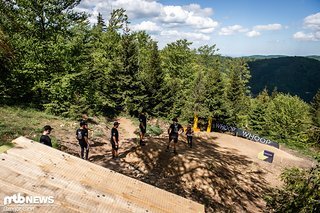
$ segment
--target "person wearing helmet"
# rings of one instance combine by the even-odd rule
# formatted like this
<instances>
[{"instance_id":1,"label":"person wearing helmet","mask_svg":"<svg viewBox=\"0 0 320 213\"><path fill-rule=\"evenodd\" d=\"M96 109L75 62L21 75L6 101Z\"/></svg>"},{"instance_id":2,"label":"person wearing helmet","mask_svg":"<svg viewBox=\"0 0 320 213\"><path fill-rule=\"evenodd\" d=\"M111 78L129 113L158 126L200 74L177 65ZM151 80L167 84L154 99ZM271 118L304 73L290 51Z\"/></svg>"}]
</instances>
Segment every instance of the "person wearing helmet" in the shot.
<instances>
[{"instance_id":1,"label":"person wearing helmet","mask_svg":"<svg viewBox=\"0 0 320 213\"><path fill-rule=\"evenodd\" d=\"M88 132L88 127L86 122L82 120L81 122L80 120L80 128L76 130L76 137L78 141L81 148L81 158L88 160L89 150ZM86 150L86 152L85 159L84 157L84 150Z\"/></svg>"},{"instance_id":2,"label":"person wearing helmet","mask_svg":"<svg viewBox=\"0 0 320 213\"><path fill-rule=\"evenodd\" d=\"M169 151L170 143L173 139L174 143L174 153L177 154L176 149L176 144L178 141L178 135L184 132L184 130L182 126L178 123L178 119L176 118L175 118L172 120L173 122L170 126L168 130L169 138L169 139L167 146L167 150L165 151Z\"/></svg>"}]
</instances>

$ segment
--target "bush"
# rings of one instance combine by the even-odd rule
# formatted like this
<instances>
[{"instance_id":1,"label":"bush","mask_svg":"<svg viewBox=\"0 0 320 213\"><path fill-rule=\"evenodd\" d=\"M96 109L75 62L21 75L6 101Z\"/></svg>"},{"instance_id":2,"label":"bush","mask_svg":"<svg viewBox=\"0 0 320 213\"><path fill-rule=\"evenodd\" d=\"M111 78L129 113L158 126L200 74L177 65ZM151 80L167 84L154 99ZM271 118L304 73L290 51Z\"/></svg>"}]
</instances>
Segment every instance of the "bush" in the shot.
<instances>
[{"instance_id":1,"label":"bush","mask_svg":"<svg viewBox=\"0 0 320 213\"><path fill-rule=\"evenodd\" d=\"M303 170L295 168L293 169L289 169L282 173L281 177L285 184L282 189L275 189L266 197L267 205L268 210L274 212L320 212L320 165L317 166L309 170Z\"/></svg>"},{"instance_id":2,"label":"bush","mask_svg":"<svg viewBox=\"0 0 320 213\"><path fill-rule=\"evenodd\" d=\"M151 136L158 136L162 134L163 132L163 130L158 126L160 125L150 125L147 129L147 134Z\"/></svg>"}]
</instances>

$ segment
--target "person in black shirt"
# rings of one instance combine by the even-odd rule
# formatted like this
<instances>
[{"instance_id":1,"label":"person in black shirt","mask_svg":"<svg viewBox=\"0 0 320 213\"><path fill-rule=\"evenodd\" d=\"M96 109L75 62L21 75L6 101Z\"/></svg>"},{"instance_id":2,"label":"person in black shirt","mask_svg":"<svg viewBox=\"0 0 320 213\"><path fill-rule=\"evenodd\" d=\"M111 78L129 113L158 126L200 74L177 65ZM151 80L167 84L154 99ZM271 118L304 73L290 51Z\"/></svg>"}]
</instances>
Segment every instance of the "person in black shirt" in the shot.
<instances>
[{"instance_id":1,"label":"person in black shirt","mask_svg":"<svg viewBox=\"0 0 320 213\"><path fill-rule=\"evenodd\" d=\"M191 149L192 147L192 140L194 131L193 130L191 126L191 124L188 124L186 131L187 141L188 144Z\"/></svg>"},{"instance_id":2,"label":"person in black shirt","mask_svg":"<svg viewBox=\"0 0 320 213\"><path fill-rule=\"evenodd\" d=\"M120 123L116 121L115 123L114 121L114 125L111 131L111 140L110 140L112 147L112 157L113 159L118 158L119 139L119 134L117 128L119 127Z\"/></svg>"},{"instance_id":3,"label":"person in black shirt","mask_svg":"<svg viewBox=\"0 0 320 213\"><path fill-rule=\"evenodd\" d=\"M84 150L86 150L86 154L85 159L88 160L89 151L90 145L89 147L88 134L87 123L84 121L80 121L80 128L76 130L76 137L79 142L79 144L81 148L81 158L84 159Z\"/></svg>"},{"instance_id":4,"label":"person in black shirt","mask_svg":"<svg viewBox=\"0 0 320 213\"><path fill-rule=\"evenodd\" d=\"M43 132L42 136L40 138L40 143L44 144L48 146L52 147L51 138L50 139L49 135L51 132L53 128L51 126L47 125L42 129L44 129Z\"/></svg>"},{"instance_id":5,"label":"person in black shirt","mask_svg":"<svg viewBox=\"0 0 320 213\"><path fill-rule=\"evenodd\" d=\"M176 118L175 118L172 120L173 122L170 126L168 130L169 138L168 144L167 146L167 150L165 151L169 151L170 143L173 139L174 143L174 153L177 154L176 149L176 144L178 141L178 135L184 132L184 130L182 126L178 123L178 119Z\"/></svg>"},{"instance_id":6,"label":"person in black shirt","mask_svg":"<svg viewBox=\"0 0 320 213\"><path fill-rule=\"evenodd\" d=\"M139 116L139 122L140 122L139 126L140 130L140 145L143 145L141 146L145 145L144 141L143 140L144 136L145 136L147 124L147 120L144 112L142 111Z\"/></svg>"}]
</instances>

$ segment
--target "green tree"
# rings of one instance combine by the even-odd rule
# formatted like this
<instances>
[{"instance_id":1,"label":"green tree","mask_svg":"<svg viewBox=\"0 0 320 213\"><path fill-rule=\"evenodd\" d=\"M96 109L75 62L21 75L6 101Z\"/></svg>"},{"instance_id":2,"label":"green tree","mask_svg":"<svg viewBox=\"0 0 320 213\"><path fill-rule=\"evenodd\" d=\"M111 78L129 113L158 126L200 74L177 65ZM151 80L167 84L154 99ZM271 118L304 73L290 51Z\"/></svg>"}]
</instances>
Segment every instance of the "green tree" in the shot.
<instances>
[{"instance_id":1,"label":"green tree","mask_svg":"<svg viewBox=\"0 0 320 213\"><path fill-rule=\"evenodd\" d=\"M266 132L264 129L265 124L266 120L265 118L266 110L270 100L270 97L266 88L254 99L252 99L251 110L249 116L249 126L252 131L253 129L253 132L266 136Z\"/></svg>"},{"instance_id":2,"label":"green tree","mask_svg":"<svg viewBox=\"0 0 320 213\"><path fill-rule=\"evenodd\" d=\"M225 86L220 72L221 66L220 56L216 54L217 49L215 45L211 46L206 45L198 48L196 58L196 64L194 67L195 72L191 81L192 83L188 88L186 95L184 111L184 117L189 120L193 119L193 114L195 113L201 118L200 121L203 120L202 124L204 127L209 116L217 122L222 122L225 118L227 113L226 110Z\"/></svg>"},{"instance_id":3,"label":"green tree","mask_svg":"<svg viewBox=\"0 0 320 213\"><path fill-rule=\"evenodd\" d=\"M111 31L113 30L118 31L116 30L123 29L121 30L125 31L128 23L128 16L126 14L126 10L125 10L122 8L118 9L116 9L112 11L107 30Z\"/></svg>"},{"instance_id":4,"label":"green tree","mask_svg":"<svg viewBox=\"0 0 320 213\"><path fill-rule=\"evenodd\" d=\"M39 107L49 102L48 98L47 89L50 85L51 80L55 75L63 73L68 65L66 54L64 46L66 40L70 39L70 31L76 23L85 21L86 16L72 10L80 1L62 1L58 0L50 1L22 1L1 1L1 14L0 23L4 30L10 37L10 41L15 53L15 65L11 71L14 83L13 86L8 85L9 88L14 87L10 90L16 92L10 95L14 103L32 103Z\"/></svg>"},{"instance_id":5,"label":"green tree","mask_svg":"<svg viewBox=\"0 0 320 213\"><path fill-rule=\"evenodd\" d=\"M144 100L144 108L149 114L158 116L162 114L162 109L163 105L162 98L163 91L162 90L164 82L164 75L161 68L161 64L157 42L153 41L150 36L143 32L138 32L136 35L138 42L138 56L139 70L139 74L138 79L142 82L146 96Z\"/></svg>"},{"instance_id":6,"label":"green tree","mask_svg":"<svg viewBox=\"0 0 320 213\"><path fill-rule=\"evenodd\" d=\"M305 147L308 140L307 130L310 129L311 121L310 111L309 108L311 107L296 96L292 97L292 96L279 93L268 105L265 118L266 120L265 124L264 129L266 129L270 138L274 140L279 142L283 142L290 146L298 146Z\"/></svg>"},{"instance_id":7,"label":"green tree","mask_svg":"<svg viewBox=\"0 0 320 213\"><path fill-rule=\"evenodd\" d=\"M248 123L248 117L247 117L250 107L250 103L248 95L250 94L250 89L248 84L250 77L250 72L247 65L245 60L240 58L241 59L234 59L228 62L230 63L229 68L230 70L228 74L229 82L226 93L229 106L229 110L230 116L229 123L241 127L247 127Z\"/></svg>"},{"instance_id":8,"label":"green tree","mask_svg":"<svg viewBox=\"0 0 320 213\"><path fill-rule=\"evenodd\" d=\"M97 25L96 25L101 31L105 31L106 29L106 25L103 18L101 13L98 13L97 20Z\"/></svg>"},{"instance_id":9,"label":"green tree","mask_svg":"<svg viewBox=\"0 0 320 213\"><path fill-rule=\"evenodd\" d=\"M10 100L10 95L8 95L14 92L12 90L11 92L7 86L7 85L11 85L12 81L10 69L11 69L11 64L14 58L13 52L11 47L10 47L8 39L1 29L0 30L0 74L1 72L0 81L0 103L4 103L8 104Z\"/></svg>"},{"instance_id":10,"label":"green tree","mask_svg":"<svg viewBox=\"0 0 320 213\"><path fill-rule=\"evenodd\" d=\"M188 89L193 81L195 70L194 62L195 56L195 51L190 48L191 43L186 40L176 40L178 41L168 44L161 52L161 67L164 73L165 84L163 90L164 98L163 96L164 106L163 110L167 112L168 117L175 117L180 115L182 111L185 104L185 99L188 97L186 93Z\"/></svg>"},{"instance_id":11,"label":"green tree","mask_svg":"<svg viewBox=\"0 0 320 213\"><path fill-rule=\"evenodd\" d=\"M209 115L209 111L208 107L206 103L206 96L208 92L208 88L206 88L206 80L205 71L200 68L200 66L195 67L197 70L190 86L186 91L184 98L185 99L182 113L182 117L190 122L194 115L195 114L196 114L201 118L205 118L206 120Z\"/></svg>"}]
</instances>

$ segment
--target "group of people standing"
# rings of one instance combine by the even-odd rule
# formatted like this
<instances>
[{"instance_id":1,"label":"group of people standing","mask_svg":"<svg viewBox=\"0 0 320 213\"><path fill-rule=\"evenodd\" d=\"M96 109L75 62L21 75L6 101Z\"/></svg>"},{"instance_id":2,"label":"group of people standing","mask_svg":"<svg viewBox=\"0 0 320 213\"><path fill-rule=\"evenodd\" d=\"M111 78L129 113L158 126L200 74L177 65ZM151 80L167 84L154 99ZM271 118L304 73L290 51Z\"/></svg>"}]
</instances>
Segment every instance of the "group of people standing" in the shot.
<instances>
[{"instance_id":1,"label":"group of people standing","mask_svg":"<svg viewBox=\"0 0 320 213\"><path fill-rule=\"evenodd\" d=\"M89 154L90 144L88 138L89 133L87 118L80 120L80 127L76 131L76 139L78 140L81 150L80 157L83 159L88 160ZM172 119L173 123L169 126L168 131L169 139L167 145L166 151L168 152L170 149L170 144L173 140L173 153L177 155L176 144L177 144L179 135L183 133L184 129L181 124L178 123L178 118ZM120 124L118 121L115 121L111 130L111 136L110 141L112 148L112 159L118 159L119 139L119 135L118 128ZM140 146L145 146L144 138L146 133L147 127L147 119L145 114L146 113L142 112L139 114L139 118L140 140L139 142ZM52 146L51 140L49 136L53 128L47 124L44 128L42 136L40 138L40 142L51 147ZM187 142L190 148L192 147L192 140L194 132L189 123L186 129L185 133L187 137Z\"/></svg>"}]
</instances>

